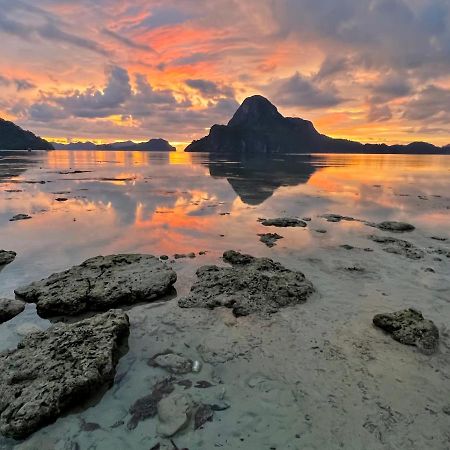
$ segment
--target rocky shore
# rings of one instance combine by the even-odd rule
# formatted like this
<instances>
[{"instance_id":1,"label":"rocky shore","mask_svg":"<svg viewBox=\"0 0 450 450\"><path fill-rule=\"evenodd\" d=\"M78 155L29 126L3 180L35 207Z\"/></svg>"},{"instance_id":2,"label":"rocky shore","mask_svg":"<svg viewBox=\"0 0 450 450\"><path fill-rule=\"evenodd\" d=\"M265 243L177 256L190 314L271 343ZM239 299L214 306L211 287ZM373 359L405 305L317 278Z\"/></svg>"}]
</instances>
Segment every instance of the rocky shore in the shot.
<instances>
[{"instance_id":1,"label":"rocky shore","mask_svg":"<svg viewBox=\"0 0 450 450\"><path fill-rule=\"evenodd\" d=\"M358 322L342 295L358 282L376 279L371 263L375 250L369 247L341 244L329 253L347 261L326 277L311 270L318 263L311 259L304 272L267 257L257 257L234 250L225 251L219 263L200 266L190 287L176 302L165 301L153 308L151 303L168 298L178 277L176 269L196 261L190 254L175 254L170 263L167 255L121 254L90 258L81 264L14 290L19 299L0 299L0 323L22 314L26 303L34 303L40 317L51 317L58 322L46 330L30 330L15 348L0 354L0 433L6 438L25 439L78 407L82 409L102 393L98 401L113 404L111 419L90 418L88 412L80 419L78 433L94 435L118 430L152 443L150 449L203 448L201 432L211 441L219 434L222 420L242 431L227 435L228 448L246 448L241 423L248 424L249 430L270 440L261 427L267 420L256 412L263 406L289 443L313 433L310 420L322 418L328 408L350 409L342 423L333 422L331 427L347 426L353 414L349 405L356 405L366 411L361 424L372 449L374 440L383 447L393 428L409 429L406 412L393 410L379 394L390 390L386 383L376 379L371 367L380 358L400 358L412 371L415 364L438 377L450 361L440 350L448 347L448 332L416 309L413 301L404 309L398 308L402 302L395 302L389 311L385 302L377 310L363 310L364 322ZM382 254L414 263L445 256L446 249L434 247L422 248L413 242L381 233L413 233L415 226L401 222L373 223L336 214L327 214L317 218L335 227L341 222L358 222L378 229L378 235L365 234L365 239L378 245ZM261 220L259 226L291 228L292 233L302 233L312 220L281 218ZM260 233L259 237L267 252L274 252L275 243L284 237L274 233ZM67 437L63 450L81 448L74 437ZM127 385L127 403L114 397ZM334 310L333 319L318 316L329 308ZM132 354L127 354L127 336L132 333ZM336 294L337 305L325 305L323 298L333 299ZM443 404L438 415L447 417L447 404ZM130 390L130 378L143 381ZM4 252L4 258L14 260L15 252ZM141 336L152 336L149 342L140 345ZM401 350L389 337L409 347ZM244 404L254 412L244 414L240 412ZM188 447L178 447L178 442L191 442ZM311 413L299 416L306 406ZM404 443L406 430L398 433ZM113 308L131 308L127 313ZM429 266L423 273L435 273ZM320 438L312 434L310 443ZM121 357L129 362L120 366ZM364 299L364 287L358 296ZM320 235L327 230L315 229Z\"/></svg>"}]
</instances>

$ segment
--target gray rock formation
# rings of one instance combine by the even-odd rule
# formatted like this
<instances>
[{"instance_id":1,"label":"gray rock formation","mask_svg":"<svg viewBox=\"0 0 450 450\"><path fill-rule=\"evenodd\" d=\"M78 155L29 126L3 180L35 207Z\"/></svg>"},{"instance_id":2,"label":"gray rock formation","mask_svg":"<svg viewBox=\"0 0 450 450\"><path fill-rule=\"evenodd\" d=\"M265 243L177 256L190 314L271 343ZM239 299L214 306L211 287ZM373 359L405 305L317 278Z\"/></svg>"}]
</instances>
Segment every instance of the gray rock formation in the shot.
<instances>
[{"instance_id":1,"label":"gray rock formation","mask_svg":"<svg viewBox=\"0 0 450 450\"><path fill-rule=\"evenodd\" d=\"M232 309L235 316L244 316L255 312L268 314L277 312L280 308L305 302L314 290L312 283L306 279L303 273L290 270L268 258L257 258L230 250L224 253L223 258L233 267L203 266L197 270L198 281L192 286L190 294L186 297L179 300L179 306L184 308L195 307L213 308L223 306Z\"/></svg>"},{"instance_id":2,"label":"gray rock formation","mask_svg":"<svg viewBox=\"0 0 450 450\"><path fill-rule=\"evenodd\" d=\"M425 256L425 252L415 246L410 242L403 240L391 237L387 237L372 235L368 236L368 238L377 243L381 244L384 251L395 254L401 255L406 257L410 259L417 260L421 259Z\"/></svg>"},{"instance_id":3,"label":"gray rock formation","mask_svg":"<svg viewBox=\"0 0 450 450\"><path fill-rule=\"evenodd\" d=\"M376 226L375 227L380 229L381 230L395 232L409 232L414 230L415 228L414 226L408 223L403 222L391 221L385 221L374 225Z\"/></svg>"},{"instance_id":4,"label":"gray rock formation","mask_svg":"<svg viewBox=\"0 0 450 450\"><path fill-rule=\"evenodd\" d=\"M276 245L276 242L284 237L276 233L266 233L264 234L258 234L259 238L260 236L260 241L264 243L267 247L271 248Z\"/></svg>"},{"instance_id":5,"label":"gray rock formation","mask_svg":"<svg viewBox=\"0 0 450 450\"><path fill-rule=\"evenodd\" d=\"M261 224L265 226L286 227L306 227L307 225L305 221L295 218L289 218L287 217L285 218L263 219L259 220Z\"/></svg>"},{"instance_id":6,"label":"gray rock formation","mask_svg":"<svg viewBox=\"0 0 450 450\"><path fill-rule=\"evenodd\" d=\"M57 324L45 331L28 335L20 342L16 350L6 352L0 355L0 431L3 435L19 439L25 438L38 429L52 422L71 407L81 403L98 392L101 387L112 383L115 375L115 369L119 356L119 344L129 333L129 323L128 316L120 310L113 310L73 324Z\"/></svg>"},{"instance_id":7,"label":"gray rock formation","mask_svg":"<svg viewBox=\"0 0 450 450\"><path fill-rule=\"evenodd\" d=\"M391 334L393 338L403 344L416 346L425 353L432 353L437 350L439 341L439 330L431 320L424 319L423 315L417 310L411 308L393 313L379 314L373 317L373 324Z\"/></svg>"},{"instance_id":8,"label":"gray rock formation","mask_svg":"<svg viewBox=\"0 0 450 450\"><path fill-rule=\"evenodd\" d=\"M36 303L38 313L43 317L59 315L76 315L89 311L104 311L120 305L128 305L140 302L153 301L168 293L177 278L176 273L164 263L154 256L134 254L123 254L121 255L100 256L89 259L81 264L63 272L54 274L43 280L15 290L15 293L26 301Z\"/></svg>"},{"instance_id":9,"label":"gray rock formation","mask_svg":"<svg viewBox=\"0 0 450 450\"><path fill-rule=\"evenodd\" d=\"M14 299L0 299L0 324L10 320L22 312L25 308L25 303L22 301Z\"/></svg>"},{"instance_id":10,"label":"gray rock formation","mask_svg":"<svg viewBox=\"0 0 450 450\"><path fill-rule=\"evenodd\" d=\"M12 251L0 250L0 266L9 264L10 263L14 260L16 256L16 252Z\"/></svg>"}]
</instances>

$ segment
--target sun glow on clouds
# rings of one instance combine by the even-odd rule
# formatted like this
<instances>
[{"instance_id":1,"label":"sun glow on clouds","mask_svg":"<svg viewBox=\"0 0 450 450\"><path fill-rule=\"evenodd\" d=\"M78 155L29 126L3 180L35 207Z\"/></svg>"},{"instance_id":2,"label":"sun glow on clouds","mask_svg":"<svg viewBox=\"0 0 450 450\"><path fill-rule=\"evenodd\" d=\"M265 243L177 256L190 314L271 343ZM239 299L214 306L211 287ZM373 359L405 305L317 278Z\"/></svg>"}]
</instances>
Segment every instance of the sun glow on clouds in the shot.
<instances>
[{"instance_id":1,"label":"sun glow on clouds","mask_svg":"<svg viewBox=\"0 0 450 450\"><path fill-rule=\"evenodd\" d=\"M42 135L60 142L86 140L104 143L121 139L143 141L153 137L162 137L183 144L203 135L213 123L226 123L238 105L247 95L261 93L275 103L284 114L313 120L319 132L369 142L405 142L425 140L440 144L450 144L450 43L450 5L444 0L425 0L418 2L403 0L345 0L345 7L337 8L334 0L313 3L307 0L247 0L186 1L134 0L87 0L75 3L56 0L42 0L38 6L30 0L1 0L0 35L3 41L0 62L0 115Z\"/></svg>"}]
</instances>

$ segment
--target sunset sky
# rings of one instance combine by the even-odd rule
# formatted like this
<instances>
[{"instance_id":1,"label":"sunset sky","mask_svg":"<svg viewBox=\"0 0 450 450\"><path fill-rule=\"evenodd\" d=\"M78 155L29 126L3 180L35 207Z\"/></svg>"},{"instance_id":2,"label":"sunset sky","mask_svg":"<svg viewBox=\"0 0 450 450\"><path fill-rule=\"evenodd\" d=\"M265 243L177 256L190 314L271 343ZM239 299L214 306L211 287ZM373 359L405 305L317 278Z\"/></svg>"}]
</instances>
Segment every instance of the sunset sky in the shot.
<instances>
[{"instance_id":1,"label":"sunset sky","mask_svg":"<svg viewBox=\"0 0 450 450\"><path fill-rule=\"evenodd\" d=\"M312 120L319 131L335 137L345 137L366 142L403 143L422 139L440 145L450 144L450 1L444 0L108 0L0 0L0 115L49 139L68 140L90 139L105 142L121 139L145 140L160 136L180 146L206 134L212 123L226 123L244 98L257 93L266 96L285 114Z\"/></svg>"}]
</instances>

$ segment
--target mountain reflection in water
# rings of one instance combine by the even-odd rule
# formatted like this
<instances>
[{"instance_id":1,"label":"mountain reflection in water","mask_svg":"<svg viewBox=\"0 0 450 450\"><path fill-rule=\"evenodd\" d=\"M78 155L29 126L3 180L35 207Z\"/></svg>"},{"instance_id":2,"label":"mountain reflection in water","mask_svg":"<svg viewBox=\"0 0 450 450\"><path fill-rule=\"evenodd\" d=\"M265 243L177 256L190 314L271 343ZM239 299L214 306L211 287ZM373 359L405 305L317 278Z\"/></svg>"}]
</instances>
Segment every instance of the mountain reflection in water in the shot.
<instances>
[{"instance_id":1,"label":"mountain reflection in water","mask_svg":"<svg viewBox=\"0 0 450 450\"><path fill-rule=\"evenodd\" d=\"M282 186L295 186L307 182L316 169L312 162L312 158L308 155L292 155L278 156L273 158L263 157L243 157L239 160L232 156L228 159L211 154L208 164L209 170L212 177L226 178L236 193L245 204L252 205L258 205L262 203L272 196L277 189Z\"/></svg>"}]
</instances>

